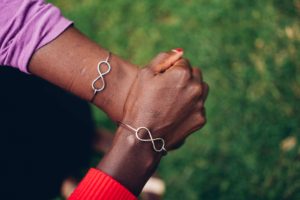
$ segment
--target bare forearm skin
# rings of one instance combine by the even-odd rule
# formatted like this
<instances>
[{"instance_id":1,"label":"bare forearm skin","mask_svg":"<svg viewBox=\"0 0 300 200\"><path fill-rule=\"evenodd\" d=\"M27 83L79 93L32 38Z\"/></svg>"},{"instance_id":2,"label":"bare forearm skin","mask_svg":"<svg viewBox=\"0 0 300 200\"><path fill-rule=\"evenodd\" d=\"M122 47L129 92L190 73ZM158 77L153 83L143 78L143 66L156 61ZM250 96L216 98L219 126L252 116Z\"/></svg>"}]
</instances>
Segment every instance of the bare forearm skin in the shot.
<instances>
[{"instance_id":1,"label":"bare forearm skin","mask_svg":"<svg viewBox=\"0 0 300 200\"><path fill-rule=\"evenodd\" d=\"M162 153L158 153L153 150L151 143L143 143L137 140L132 132L122 127L119 127L115 135L120 138L115 138L113 146L110 150L104 157L98 165L97 168L103 171L114 178L123 185L135 195L138 196L141 191L148 180L156 169L162 157Z\"/></svg>"},{"instance_id":2,"label":"bare forearm skin","mask_svg":"<svg viewBox=\"0 0 300 200\"><path fill-rule=\"evenodd\" d=\"M98 62L106 59L109 52L90 40L73 27L69 27L57 38L34 53L30 61L28 70L29 72L46 80L88 101L92 100L93 92L91 85L93 80L99 76L97 69ZM115 55L111 56L110 63L112 67L111 72L104 77L106 83L106 87L103 91L98 93L93 101L94 104L103 110L114 120L121 120L123 107L128 91L137 73L137 67L127 62Z\"/></svg>"}]
</instances>

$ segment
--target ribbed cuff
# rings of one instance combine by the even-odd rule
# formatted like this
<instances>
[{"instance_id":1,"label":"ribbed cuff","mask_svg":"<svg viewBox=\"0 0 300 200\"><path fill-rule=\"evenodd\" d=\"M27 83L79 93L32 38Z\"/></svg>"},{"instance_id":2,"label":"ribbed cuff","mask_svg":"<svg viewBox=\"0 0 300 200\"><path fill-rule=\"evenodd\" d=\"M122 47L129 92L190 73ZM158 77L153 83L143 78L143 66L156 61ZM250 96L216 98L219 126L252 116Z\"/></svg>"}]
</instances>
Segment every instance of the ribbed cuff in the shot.
<instances>
[{"instance_id":1,"label":"ribbed cuff","mask_svg":"<svg viewBox=\"0 0 300 200\"><path fill-rule=\"evenodd\" d=\"M69 198L68 200L136 200L138 199L123 186L111 177L99 170L92 168L91 168L79 185L72 194Z\"/></svg>"}]
</instances>

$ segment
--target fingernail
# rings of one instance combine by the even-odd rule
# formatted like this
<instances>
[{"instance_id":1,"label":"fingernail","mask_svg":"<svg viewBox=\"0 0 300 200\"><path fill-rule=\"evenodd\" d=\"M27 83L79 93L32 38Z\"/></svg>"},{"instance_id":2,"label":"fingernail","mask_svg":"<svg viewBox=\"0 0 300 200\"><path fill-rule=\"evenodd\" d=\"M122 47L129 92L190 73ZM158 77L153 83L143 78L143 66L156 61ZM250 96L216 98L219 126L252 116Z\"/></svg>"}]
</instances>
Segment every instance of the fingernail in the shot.
<instances>
[{"instance_id":1,"label":"fingernail","mask_svg":"<svg viewBox=\"0 0 300 200\"><path fill-rule=\"evenodd\" d=\"M184 52L183 51L183 49L181 48L178 48L171 50L176 53Z\"/></svg>"}]
</instances>

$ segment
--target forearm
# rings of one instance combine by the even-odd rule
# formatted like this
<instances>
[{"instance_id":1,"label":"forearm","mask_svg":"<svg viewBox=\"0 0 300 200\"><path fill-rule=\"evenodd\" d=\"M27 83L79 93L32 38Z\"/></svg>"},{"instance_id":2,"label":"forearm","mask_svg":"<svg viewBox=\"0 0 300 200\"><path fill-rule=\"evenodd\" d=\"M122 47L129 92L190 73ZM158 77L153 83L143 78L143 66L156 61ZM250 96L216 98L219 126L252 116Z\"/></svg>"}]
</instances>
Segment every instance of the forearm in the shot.
<instances>
[{"instance_id":1,"label":"forearm","mask_svg":"<svg viewBox=\"0 0 300 200\"><path fill-rule=\"evenodd\" d=\"M90 101L94 95L91 84L93 80L99 76L97 69L97 65L101 60L105 60L109 52L90 40L73 27L70 27L63 32L60 36L34 53L30 61L28 70L33 74L45 79L54 84L59 86L68 91L86 100ZM93 103L105 111L115 120L119 120L122 115L122 108L118 108L124 105L115 101L124 102L127 96L127 93L137 73L137 68L133 65L127 62L115 55L112 55L110 62L112 68L109 74L105 75L106 88L101 92L97 93Z\"/></svg>"},{"instance_id":2,"label":"forearm","mask_svg":"<svg viewBox=\"0 0 300 200\"><path fill-rule=\"evenodd\" d=\"M100 60L105 60L109 52L88 39L73 27L70 27L57 38L37 51L33 56L29 64L29 72L49 81L86 100L91 100L94 94L91 85L94 79L98 77L97 65ZM139 194L145 184L156 168L160 160L160 155L153 151L151 145L138 143L133 133L121 127L117 131L118 138L114 140L113 148L106 154L104 158L99 164L97 168L112 177L124 186L135 195ZM111 56L110 63L112 67L111 72L104 77L106 84L106 88L97 94L93 103L111 115L110 117L116 120L121 120L120 116L122 116L123 104L117 102L124 102L137 72L137 67L129 63L114 55Z\"/></svg>"},{"instance_id":3,"label":"forearm","mask_svg":"<svg viewBox=\"0 0 300 200\"><path fill-rule=\"evenodd\" d=\"M104 172L112 177L124 186L130 191L137 196L140 192L157 167L161 159L162 154L154 151L151 144L138 141L135 137L134 133L122 127L119 127L116 133L116 137L112 146L110 150L101 161L98 165L97 168Z\"/></svg>"},{"instance_id":4,"label":"forearm","mask_svg":"<svg viewBox=\"0 0 300 200\"><path fill-rule=\"evenodd\" d=\"M142 143L137 140L136 139L134 134L128 130L121 127L117 131L113 144L110 150L100 162L97 167L98 170L94 169L90 170L72 194L69 200L104 199L133 200L138 196L145 184L159 164L162 155L153 151L152 146L148 143Z\"/></svg>"}]
</instances>

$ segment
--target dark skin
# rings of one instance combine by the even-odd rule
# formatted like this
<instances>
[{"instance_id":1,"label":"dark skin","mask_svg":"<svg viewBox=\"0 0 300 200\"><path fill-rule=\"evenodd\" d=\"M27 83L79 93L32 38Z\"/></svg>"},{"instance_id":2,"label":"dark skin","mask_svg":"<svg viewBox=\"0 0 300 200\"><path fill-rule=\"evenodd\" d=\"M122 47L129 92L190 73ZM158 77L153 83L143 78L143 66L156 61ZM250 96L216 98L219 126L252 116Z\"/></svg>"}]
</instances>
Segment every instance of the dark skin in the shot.
<instances>
[{"instance_id":1,"label":"dark skin","mask_svg":"<svg viewBox=\"0 0 300 200\"><path fill-rule=\"evenodd\" d=\"M88 101L90 101L93 97L93 92L91 86L92 81L98 76L97 65L100 60L105 60L108 55L108 51L96 44L81 33L74 27L71 27L54 40L34 53L29 64L29 71L34 74ZM115 55L112 55L110 61L112 68L110 73L105 76L105 80L107 84L105 90L97 94L93 101L94 104L106 112L111 119L115 121L120 121L123 116L123 107L130 88L139 70L136 65L130 63ZM172 53L164 55L167 64L174 62L182 56L182 52ZM106 71L104 67L102 71Z\"/></svg>"},{"instance_id":2,"label":"dark skin","mask_svg":"<svg viewBox=\"0 0 300 200\"><path fill-rule=\"evenodd\" d=\"M183 51L172 51L159 54L145 68L141 69L113 54L110 61L112 68L111 72L105 76L106 88L95 97L93 103L108 114L112 120L125 122L136 128L144 126L150 129L154 137L162 137L165 141L167 150L175 149L182 144L188 135L202 127L205 123L204 104L208 91L208 86L203 81L199 70L191 68L190 64L187 60L182 58ZM91 82L98 76L97 69L97 63L107 57L107 51L90 40L73 27L70 27L57 38L37 51L33 56L29 64L29 71L33 74L45 79L86 100L92 100L93 92L91 88ZM98 165L97 168L111 176L122 184L134 194L138 195L145 184L157 167L163 155L154 151L150 142L141 142L136 139L133 131L120 126L117 131L111 148ZM147 138L146 133L141 133L142 137Z\"/></svg>"}]
</instances>

